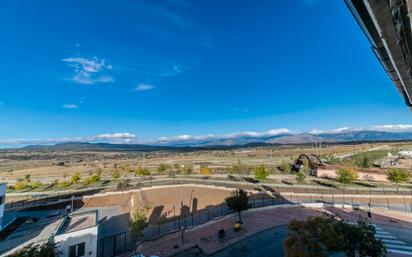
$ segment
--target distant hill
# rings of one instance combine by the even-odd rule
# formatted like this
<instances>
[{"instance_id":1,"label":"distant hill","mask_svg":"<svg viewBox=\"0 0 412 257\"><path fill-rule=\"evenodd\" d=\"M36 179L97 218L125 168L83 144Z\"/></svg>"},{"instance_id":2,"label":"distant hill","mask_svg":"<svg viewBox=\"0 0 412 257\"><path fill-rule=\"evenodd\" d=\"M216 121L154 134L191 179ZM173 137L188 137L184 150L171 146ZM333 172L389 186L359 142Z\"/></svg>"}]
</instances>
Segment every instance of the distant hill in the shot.
<instances>
[{"instance_id":1,"label":"distant hill","mask_svg":"<svg viewBox=\"0 0 412 257\"><path fill-rule=\"evenodd\" d=\"M325 133L313 134L309 133L293 134L281 134L273 136L265 136L261 137L251 136L246 136L222 139L222 138L215 139L182 141L156 145L134 144L89 143L85 142L73 142L61 143L53 145L31 145L23 147L22 150L41 151L170 151L177 151L175 152L202 150L226 150L240 148L265 146L274 145L291 145L310 144L315 142L330 143L339 143L377 141L399 141L412 140L412 132L385 132L364 130L362 131L355 131L336 133Z\"/></svg>"}]
</instances>

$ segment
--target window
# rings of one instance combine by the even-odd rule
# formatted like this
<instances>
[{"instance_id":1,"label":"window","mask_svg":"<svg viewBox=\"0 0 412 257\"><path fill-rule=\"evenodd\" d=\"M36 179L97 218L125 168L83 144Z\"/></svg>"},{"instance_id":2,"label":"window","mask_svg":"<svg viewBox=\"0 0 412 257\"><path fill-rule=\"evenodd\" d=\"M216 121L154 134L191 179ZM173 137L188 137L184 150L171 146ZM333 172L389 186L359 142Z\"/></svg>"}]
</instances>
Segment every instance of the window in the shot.
<instances>
[{"instance_id":1,"label":"window","mask_svg":"<svg viewBox=\"0 0 412 257\"><path fill-rule=\"evenodd\" d=\"M80 257L85 255L85 244L84 242L82 243L70 246L69 249L69 257Z\"/></svg>"},{"instance_id":2,"label":"window","mask_svg":"<svg viewBox=\"0 0 412 257\"><path fill-rule=\"evenodd\" d=\"M0 196L0 204L3 204L5 199L5 196L3 195L4 196Z\"/></svg>"}]
</instances>

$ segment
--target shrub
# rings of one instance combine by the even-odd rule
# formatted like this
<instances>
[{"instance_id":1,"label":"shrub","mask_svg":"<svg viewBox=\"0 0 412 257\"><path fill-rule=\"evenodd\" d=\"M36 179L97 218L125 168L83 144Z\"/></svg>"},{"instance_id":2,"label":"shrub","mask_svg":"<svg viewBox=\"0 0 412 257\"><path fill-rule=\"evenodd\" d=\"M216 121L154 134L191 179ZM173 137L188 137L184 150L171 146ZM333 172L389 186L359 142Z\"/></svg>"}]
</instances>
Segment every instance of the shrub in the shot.
<instances>
[{"instance_id":1,"label":"shrub","mask_svg":"<svg viewBox=\"0 0 412 257\"><path fill-rule=\"evenodd\" d=\"M40 181L36 181L32 183L32 188L34 189L39 188L43 185L42 184Z\"/></svg>"},{"instance_id":2,"label":"shrub","mask_svg":"<svg viewBox=\"0 0 412 257\"><path fill-rule=\"evenodd\" d=\"M114 170L111 175L112 179L115 181L117 181L120 177L120 173L116 170Z\"/></svg>"},{"instance_id":3,"label":"shrub","mask_svg":"<svg viewBox=\"0 0 412 257\"><path fill-rule=\"evenodd\" d=\"M283 162L279 165L279 169L285 174L289 174L291 171L291 165L287 162Z\"/></svg>"},{"instance_id":4,"label":"shrub","mask_svg":"<svg viewBox=\"0 0 412 257\"><path fill-rule=\"evenodd\" d=\"M63 181L58 183L57 183L56 187L60 189L63 189L68 187L72 184L71 183L67 181Z\"/></svg>"},{"instance_id":5,"label":"shrub","mask_svg":"<svg viewBox=\"0 0 412 257\"><path fill-rule=\"evenodd\" d=\"M343 256L342 253L346 256L369 256L382 257L386 256L386 249L383 243L380 239L375 238L375 231L374 227L361 220L355 224L351 224L332 216L328 216L323 217L313 216L308 218L304 221L297 220L293 220L287 225L288 233L284 243L285 257L306 256L315 256L319 257L336 256Z\"/></svg>"},{"instance_id":6,"label":"shrub","mask_svg":"<svg viewBox=\"0 0 412 257\"><path fill-rule=\"evenodd\" d=\"M71 177L71 182L74 184L76 184L80 182L81 178L80 172L78 172L74 173Z\"/></svg>"},{"instance_id":7,"label":"shrub","mask_svg":"<svg viewBox=\"0 0 412 257\"><path fill-rule=\"evenodd\" d=\"M150 175L150 170L147 168L143 168L139 166L136 170L136 175L141 176L146 176Z\"/></svg>"},{"instance_id":8,"label":"shrub","mask_svg":"<svg viewBox=\"0 0 412 257\"><path fill-rule=\"evenodd\" d=\"M142 210L139 210L131 214L130 225L130 229L131 235L134 241L137 241L143 234L144 228L149 225L148 224L146 215L146 211Z\"/></svg>"},{"instance_id":9,"label":"shrub","mask_svg":"<svg viewBox=\"0 0 412 257\"><path fill-rule=\"evenodd\" d=\"M87 178L86 179L84 183L87 185L96 183L100 182L101 178L99 174L93 174Z\"/></svg>"},{"instance_id":10,"label":"shrub","mask_svg":"<svg viewBox=\"0 0 412 257\"><path fill-rule=\"evenodd\" d=\"M158 166L157 171L160 175L162 175L170 169L170 168L167 164L163 163L162 163Z\"/></svg>"},{"instance_id":11,"label":"shrub","mask_svg":"<svg viewBox=\"0 0 412 257\"><path fill-rule=\"evenodd\" d=\"M340 168L337 172L338 176L337 181L344 184L348 184L352 182L357 179L358 176L357 173L356 169L349 167L342 167L344 168Z\"/></svg>"},{"instance_id":12,"label":"shrub","mask_svg":"<svg viewBox=\"0 0 412 257\"><path fill-rule=\"evenodd\" d=\"M300 170L296 175L296 181L301 182L303 182L305 180L306 176L305 172L302 170Z\"/></svg>"},{"instance_id":13,"label":"shrub","mask_svg":"<svg viewBox=\"0 0 412 257\"><path fill-rule=\"evenodd\" d=\"M17 251L10 255L8 256L11 257L57 257L61 255L63 253L58 250L58 249L55 243L51 241L41 245L35 245L31 244Z\"/></svg>"},{"instance_id":14,"label":"shrub","mask_svg":"<svg viewBox=\"0 0 412 257\"><path fill-rule=\"evenodd\" d=\"M391 182L398 183L404 182L408 181L410 177L410 173L407 171L403 169L397 168L390 168L387 173L387 177Z\"/></svg>"},{"instance_id":15,"label":"shrub","mask_svg":"<svg viewBox=\"0 0 412 257\"><path fill-rule=\"evenodd\" d=\"M30 182L31 175L29 174L25 174L24 176L24 180L28 182Z\"/></svg>"},{"instance_id":16,"label":"shrub","mask_svg":"<svg viewBox=\"0 0 412 257\"><path fill-rule=\"evenodd\" d=\"M18 191L23 190L29 188L29 184L25 181L19 181L15 183L14 188L16 190L20 190Z\"/></svg>"},{"instance_id":17,"label":"shrub","mask_svg":"<svg viewBox=\"0 0 412 257\"><path fill-rule=\"evenodd\" d=\"M269 175L269 173L268 169L266 165L263 164L256 167L255 166L254 172L255 178L260 181L265 181Z\"/></svg>"},{"instance_id":18,"label":"shrub","mask_svg":"<svg viewBox=\"0 0 412 257\"><path fill-rule=\"evenodd\" d=\"M206 176L210 175L210 170L208 166L209 165L202 165L200 168L200 173L205 176Z\"/></svg>"}]
</instances>

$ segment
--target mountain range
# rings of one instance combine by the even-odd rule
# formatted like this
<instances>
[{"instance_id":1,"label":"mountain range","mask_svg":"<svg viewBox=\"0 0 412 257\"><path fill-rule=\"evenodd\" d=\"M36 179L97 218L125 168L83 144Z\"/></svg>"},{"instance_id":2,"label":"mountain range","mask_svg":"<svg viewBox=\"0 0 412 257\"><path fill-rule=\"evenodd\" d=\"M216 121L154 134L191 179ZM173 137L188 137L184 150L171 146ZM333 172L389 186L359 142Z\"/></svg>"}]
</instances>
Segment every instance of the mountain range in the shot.
<instances>
[{"instance_id":1,"label":"mountain range","mask_svg":"<svg viewBox=\"0 0 412 257\"><path fill-rule=\"evenodd\" d=\"M327 144L332 143L366 142L370 141L374 142L379 141L401 141L412 140L412 132L389 132L365 130L356 131L319 133L301 133L297 134L289 133L285 133L273 135L240 135L236 137L226 138L197 138L159 144L126 144L75 142L68 142L51 145L31 145L21 148L24 150L33 150L56 151L71 150L86 151L88 150L99 151L182 151L205 150L211 150L213 149L220 150L249 147L253 147L271 145L281 145L321 143Z\"/></svg>"}]
</instances>

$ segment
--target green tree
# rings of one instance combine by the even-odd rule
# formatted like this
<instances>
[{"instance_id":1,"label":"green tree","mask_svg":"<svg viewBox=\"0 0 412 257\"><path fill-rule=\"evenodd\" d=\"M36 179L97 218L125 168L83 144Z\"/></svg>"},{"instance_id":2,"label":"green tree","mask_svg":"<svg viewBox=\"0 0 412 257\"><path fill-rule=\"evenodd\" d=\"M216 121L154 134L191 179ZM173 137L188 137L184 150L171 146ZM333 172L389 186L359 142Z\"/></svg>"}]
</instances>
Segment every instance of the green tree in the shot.
<instances>
[{"instance_id":1,"label":"green tree","mask_svg":"<svg viewBox=\"0 0 412 257\"><path fill-rule=\"evenodd\" d=\"M144 228L148 226L148 223L146 215L146 211L141 210L135 211L137 212L132 213L130 223L130 230L132 238L135 242L143 235Z\"/></svg>"},{"instance_id":2,"label":"green tree","mask_svg":"<svg viewBox=\"0 0 412 257\"><path fill-rule=\"evenodd\" d=\"M260 165L254 168L254 174L255 178L261 182L261 181L265 181L269 175L269 172L267 166L263 164Z\"/></svg>"},{"instance_id":3,"label":"green tree","mask_svg":"<svg viewBox=\"0 0 412 257\"><path fill-rule=\"evenodd\" d=\"M10 257L57 257L61 255L61 253L58 249L56 245L53 241L50 241L46 243L41 245L35 245L31 244L12 254L8 256Z\"/></svg>"},{"instance_id":4,"label":"green tree","mask_svg":"<svg viewBox=\"0 0 412 257\"><path fill-rule=\"evenodd\" d=\"M316 216L309 217L304 221L292 220L288 225L288 233L284 243L285 257L325 257L335 255L340 255L340 253L345 253L345 255L350 257L361 256L370 256L381 257L386 256L386 250L382 241L374 237L374 227L361 220L356 224L351 224L332 216L326 216L322 217Z\"/></svg>"},{"instance_id":5,"label":"green tree","mask_svg":"<svg viewBox=\"0 0 412 257\"><path fill-rule=\"evenodd\" d=\"M241 212L250 208L249 201L247 194L244 190L240 189L237 189L231 193L231 196L225 199L227 206L237 212L238 212L238 215L239 223L242 223L241 216Z\"/></svg>"},{"instance_id":6,"label":"green tree","mask_svg":"<svg viewBox=\"0 0 412 257\"><path fill-rule=\"evenodd\" d=\"M80 182L81 178L80 172L75 172L71 177L71 182L74 184L76 184Z\"/></svg>"},{"instance_id":7,"label":"green tree","mask_svg":"<svg viewBox=\"0 0 412 257\"><path fill-rule=\"evenodd\" d=\"M390 168L387 173L387 178L388 180L397 184L402 182L406 182L408 181L410 177L410 173L407 171L403 169L399 168Z\"/></svg>"},{"instance_id":8,"label":"green tree","mask_svg":"<svg viewBox=\"0 0 412 257\"><path fill-rule=\"evenodd\" d=\"M344 167L339 169L338 170L337 172L338 176L337 181L344 184L349 184L355 180L356 180L358 176L357 173L356 169L349 167Z\"/></svg>"},{"instance_id":9,"label":"green tree","mask_svg":"<svg viewBox=\"0 0 412 257\"><path fill-rule=\"evenodd\" d=\"M306 174L303 170L302 168L296 175L296 181L301 183L305 180L306 176Z\"/></svg>"},{"instance_id":10,"label":"green tree","mask_svg":"<svg viewBox=\"0 0 412 257\"><path fill-rule=\"evenodd\" d=\"M158 174L162 175L168 171L169 170L169 166L167 164L163 163L159 164L159 165L157 169Z\"/></svg>"},{"instance_id":11,"label":"green tree","mask_svg":"<svg viewBox=\"0 0 412 257\"><path fill-rule=\"evenodd\" d=\"M116 170L114 170L111 175L111 176L113 180L113 181L117 181L121 176L119 172Z\"/></svg>"}]
</instances>

